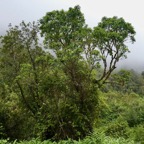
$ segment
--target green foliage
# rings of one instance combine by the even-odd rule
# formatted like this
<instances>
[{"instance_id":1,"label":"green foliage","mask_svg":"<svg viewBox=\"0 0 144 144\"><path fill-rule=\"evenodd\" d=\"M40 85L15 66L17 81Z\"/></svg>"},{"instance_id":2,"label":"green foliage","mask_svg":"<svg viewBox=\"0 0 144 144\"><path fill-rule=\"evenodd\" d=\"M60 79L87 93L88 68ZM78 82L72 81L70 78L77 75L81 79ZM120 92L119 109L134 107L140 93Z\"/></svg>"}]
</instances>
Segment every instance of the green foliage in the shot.
<instances>
[{"instance_id":1,"label":"green foliage","mask_svg":"<svg viewBox=\"0 0 144 144\"><path fill-rule=\"evenodd\" d=\"M84 139L85 137L93 132L94 126L97 126L98 118L104 119L107 115L108 117L105 121L115 119L120 116L115 112L122 112L123 116L126 108L117 102L121 98L115 93L110 93L112 99L116 95L116 99L114 104L106 105L110 109L106 110L99 104L110 100L99 98L98 90L107 82L114 69L116 68L116 64L121 58L126 57L127 52L129 52L125 42L128 40L133 43L135 34L134 28L128 23L124 21L124 19L115 17L111 18L102 18L102 21L93 29L89 28L85 23L84 17L80 10L79 5L66 11L53 11L46 14L40 21L40 23L27 23L23 22L18 26L10 27L5 36L1 37L2 46L0 50L1 54L0 59L0 86L0 107L2 108L0 111L0 121L2 134L6 134L11 140L15 139L22 140L37 136L43 140L50 139L54 141L67 140L62 142L67 143L76 142L72 140ZM121 131L122 125L115 125L109 128L115 130L111 133L117 133L118 136L124 133ZM91 143L105 143L109 140L100 140L96 133L96 141L94 137ZM44 41L44 45L40 45L39 40L40 31ZM40 143L40 140L33 140L29 143ZM104 67L101 69L101 61ZM99 112L104 111L103 115ZM98 73L100 69L102 73ZM123 78L127 79L127 75Z\"/></svg>"},{"instance_id":2,"label":"green foliage","mask_svg":"<svg viewBox=\"0 0 144 144\"><path fill-rule=\"evenodd\" d=\"M124 114L125 118L127 121L130 127L133 127L140 124L144 122L144 112L143 108L144 110L144 104L143 106L144 99L140 98L139 99L138 101L136 96L135 101L136 102L131 102L131 104L127 110L127 113Z\"/></svg>"},{"instance_id":3,"label":"green foliage","mask_svg":"<svg viewBox=\"0 0 144 144\"><path fill-rule=\"evenodd\" d=\"M127 130L128 126L127 122L123 121L117 121L113 122L109 124L108 125L106 129L105 134L112 137L119 138L119 137L128 138Z\"/></svg>"},{"instance_id":4,"label":"green foliage","mask_svg":"<svg viewBox=\"0 0 144 144\"><path fill-rule=\"evenodd\" d=\"M106 93L101 93L100 95L101 99L100 110L100 118L99 122L100 124L98 128L99 129L105 133L107 135L111 137L122 137L128 139L130 139L136 142L142 143L143 141L143 111L143 99L144 98L135 93L129 93L131 94L116 92L113 91Z\"/></svg>"},{"instance_id":5,"label":"green foliage","mask_svg":"<svg viewBox=\"0 0 144 144\"><path fill-rule=\"evenodd\" d=\"M91 132L96 113L96 107L98 107L98 103L97 88L102 86L107 80L111 74L120 58L125 57L127 52L129 51L127 47L124 42L129 38L132 43L136 40L134 38L135 32L131 24L125 22L124 19L115 17L111 18L103 18L101 22L94 29L90 29L85 23L84 17L80 10L80 6L76 6L73 8L71 8L67 11L62 10L60 11L53 11L46 14L40 21L40 27L41 33L45 39L45 45L47 48L52 50L56 57L57 63L57 67L59 68L59 72L66 78L66 81L59 80L58 77L53 76L54 81L61 83L61 88L52 85L52 89L56 89L59 94L59 98L54 92L53 96L57 98L57 109L59 110L58 120L61 126L62 125L61 129L56 130L57 122L52 124L52 128L47 128L49 129L53 129L56 134L54 139L65 139L68 137L74 139L82 138L86 136L90 132ZM98 76L95 72L100 66L100 61L102 61L104 65L104 69L102 75ZM111 59L109 68L108 65L108 56L110 56ZM64 96L66 100L63 102L62 96ZM49 131L47 129L46 132L48 135ZM62 103L58 103L59 99ZM63 88L65 84L67 87ZM63 107L60 105L63 104ZM69 133L69 129L71 130ZM55 74L55 68L54 71Z\"/></svg>"},{"instance_id":6,"label":"green foliage","mask_svg":"<svg viewBox=\"0 0 144 144\"><path fill-rule=\"evenodd\" d=\"M138 143L139 142L143 144L144 142L144 125L138 125L132 129L130 133L131 137L134 141Z\"/></svg>"},{"instance_id":7,"label":"green foliage","mask_svg":"<svg viewBox=\"0 0 144 144\"><path fill-rule=\"evenodd\" d=\"M129 50L125 43L128 39L131 43L135 42L135 37L134 39L135 33L134 29L130 23L125 22L123 18L112 17L112 18L103 17L101 21L98 25L98 26L94 28L93 33L94 41L94 45L96 45L97 46L100 53L100 57L103 63L103 65L104 69L101 77L99 80L102 84L106 82L109 77L114 69L116 68L116 64L121 58L125 58L128 56L126 55L129 51ZM109 62L108 64L108 59L110 59Z\"/></svg>"},{"instance_id":8,"label":"green foliage","mask_svg":"<svg viewBox=\"0 0 144 144\"><path fill-rule=\"evenodd\" d=\"M53 141L55 142L53 142L48 140L43 141L37 140L39 139L34 139L30 141L24 141L16 142L18 141L13 142L9 142L6 140L0 140L0 143L5 144L134 144L134 141L132 140L130 140L122 138L112 138L107 136L106 137L104 133L100 132L100 133L95 132L91 135L86 137L85 139L76 141L76 140L69 139L67 140L62 140L58 142Z\"/></svg>"},{"instance_id":9,"label":"green foliage","mask_svg":"<svg viewBox=\"0 0 144 144\"><path fill-rule=\"evenodd\" d=\"M122 93L129 93L133 92L138 94L142 96L143 96L144 93L143 89L144 81L141 75L135 71L133 70L124 70L122 69L116 72L117 73L112 74L111 78L109 80L109 85L106 86L104 90L107 91L109 90L107 89L111 89Z\"/></svg>"},{"instance_id":10,"label":"green foliage","mask_svg":"<svg viewBox=\"0 0 144 144\"><path fill-rule=\"evenodd\" d=\"M37 36L38 32L37 25L34 24L36 23L30 23L26 25L23 21L18 28L18 26L12 27L10 25L10 28L6 35L2 37L2 43L3 47L0 49L1 53L0 62L1 69L0 70L1 74L0 78L1 84L1 90L0 97L3 108L1 110L2 114L1 115L1 122L4 126L7 137L10 137L10 139L27 139L33 135L34 137L33 132L30 131L33 129L34 123L33 125L34 120L32 116L28 110L26 109L31 108L31 107L28 101L26 101L26 94L28 97L28 92L24 91L22 87L25 82L26 81L27 81L27 77L25 77L26 71L28 71L28 68L26 65L28 62L28 66L31 64L33 69L33 73L34 73L34 69L35 67L33 61L36 55L42 54L42 50L38 47L37 42ZM25 81L24 80L22 85L21 83L21 77L25 78ZM24 69L26 69L24 74L22 76L21 72ZM34 46L35 50L33 48ZM33 77L30 78L33 79ZM23 131L20 130L23 129Z\"/></svg>"}]
</instances>

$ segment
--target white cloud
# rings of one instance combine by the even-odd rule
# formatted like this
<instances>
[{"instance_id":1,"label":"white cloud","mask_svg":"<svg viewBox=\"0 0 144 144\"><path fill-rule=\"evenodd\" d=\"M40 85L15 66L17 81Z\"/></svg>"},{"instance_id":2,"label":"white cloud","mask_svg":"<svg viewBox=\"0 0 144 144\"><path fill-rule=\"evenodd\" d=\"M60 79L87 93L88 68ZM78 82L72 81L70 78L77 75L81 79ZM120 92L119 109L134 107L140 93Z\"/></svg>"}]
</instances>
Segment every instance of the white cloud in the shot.
<instances>
[{"instance_id":1,"label":"white cloud","mask_svg":"<svg viewBox=\"0 0 144 144\"><path fill-rule=\"evenodd\" d=\"M46 13L47 12L54 10L58 10L63 9L68 10L69 7L74 7L75 5L79 5L81 6L81 10L84 14L86 19L86 23L90 26L95 26L101 19L104 16L110 17L115 16L122 17L127 21L131 23L135 28L137 32L136 38L137 42L132 46L133 48L132 52L129 56L129 60L137 61L140 63L144 58L143 56L144 52L143 48L144 46L143 42L144 34L144 15L143 0L41 0L43 1L37 0L0 0L0 32L6 30L9 23L11 23L15 25L18 25L23 19L27 22L37 20L43 17Z\"/></svg>"}]
</instances>

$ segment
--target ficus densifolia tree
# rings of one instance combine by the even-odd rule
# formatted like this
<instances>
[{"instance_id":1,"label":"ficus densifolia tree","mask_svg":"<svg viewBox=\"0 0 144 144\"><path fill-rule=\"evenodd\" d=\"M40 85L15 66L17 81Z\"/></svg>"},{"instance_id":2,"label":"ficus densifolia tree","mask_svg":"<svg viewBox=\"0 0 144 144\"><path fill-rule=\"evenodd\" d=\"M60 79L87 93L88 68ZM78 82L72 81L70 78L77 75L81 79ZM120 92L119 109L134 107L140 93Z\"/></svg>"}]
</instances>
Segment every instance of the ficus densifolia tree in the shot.
<instances>
[{"instance_id":1,"label":"ficus densifolia tree","mask_svg":"<svg viewBox=\"0 0 144 144\"><path fill-rule=\"evenodd\" d=\"M134 42L135 31L131 24L126 22L123 18L113 17L111 18L103 17L101 22L94 28L90 28L85 22L84 16L81 11L79 6L75 6L74 8L70 8L66 11L62 10L49 12L40 20L38 25L29 23L30 24L21 23L20 27L10 28L6 35L2 37L1 59L0 63L2 67L4 82L10 85L12 91L16 93L23 105L31 114L36 120L43 138L57 140L70 138L75 139L83 138L92 132L94 124L98 118L98 105L99 101L98 94L98 89L102 87L108 80L110 76L116 67L117 62L122 58L126 58L127 54L129 50L125 42ZM39 33L44 40L43 46L39 46ZM9 71L6 74L3 70ZM10 75L9 81L7 75Z\"/></svg>"}]
</instances>

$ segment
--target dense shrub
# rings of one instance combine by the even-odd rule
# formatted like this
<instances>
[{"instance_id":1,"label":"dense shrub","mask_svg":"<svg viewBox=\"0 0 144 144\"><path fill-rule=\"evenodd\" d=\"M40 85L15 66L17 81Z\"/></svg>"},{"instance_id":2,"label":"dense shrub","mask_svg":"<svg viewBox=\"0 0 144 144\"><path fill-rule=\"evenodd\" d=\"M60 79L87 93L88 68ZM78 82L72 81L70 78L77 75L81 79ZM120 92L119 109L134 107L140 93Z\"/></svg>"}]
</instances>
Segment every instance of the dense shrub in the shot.
<instances>
[{"instance_id":1,"label":"dense shrub","mask_svg":"<svg viewBox=\"0 0 144 144\"><path fill-rule=\"evenodd\" d=\"M128 138L128 136L127 132L128 126L127 122L123 121L115 121L109 124L108 125L105 132L106 135L109 136L117 138L121 137L126 138Z\"/></svg>"},{"instance_id":2,"label":"dense shrub","mask_svg":"<svg viewBox=\"0 0 144 144\"><path fill-rule=\"evenodd\" d=\"M132 106L128 108L124 115L126 120L127 120L128 123L130 127L133 127L140 124L144 122L144 103L143 105L144 100L140 98L139 101L131 102L134 104L130 105Z\"/></svg>"},{"instance_id":3,"label":"dense shrub","mask_svg":"<svg viewBox=\"0 0 144 144\"><path fill-rule=\"evenodd\" d=\"M135 141L136 143L140 143L143 144L144 142L144 125L140 124L142 125L137 125L137 126L130 129L129 130L129 134L131 139Z\"/></svg>"}]
</instances>

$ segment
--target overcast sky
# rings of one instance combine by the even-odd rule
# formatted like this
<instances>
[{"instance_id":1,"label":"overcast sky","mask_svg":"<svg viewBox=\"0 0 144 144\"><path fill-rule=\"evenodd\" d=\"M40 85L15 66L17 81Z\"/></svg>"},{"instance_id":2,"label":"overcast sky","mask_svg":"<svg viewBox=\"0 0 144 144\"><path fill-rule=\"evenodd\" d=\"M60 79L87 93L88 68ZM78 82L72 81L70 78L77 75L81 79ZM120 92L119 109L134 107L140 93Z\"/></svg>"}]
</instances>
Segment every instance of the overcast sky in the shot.
<instances>
[{"instance_id":1,"label":"overcast sky","mask_svg":"<svg viewBox=\"0 0 144 144\"><path fill-rule=\"evenodd\" d=\"M144 9L143 0L0 0L0 35L4 33L7 29L8 24L12 22L12 25L19 25L19 23L23 20L27 22L37 21L38 20L43 17L46 13L47 12L49 12L53 10L62 10L60 9L68 10L69 7L73 7L78 4L81 8L82 14L83 12L86 20L86 23L91 27L96 26L103 16L111 17L115 16L122 17L126 20L124 21L130 22L134 27L136 31L136 41L133 45L129 45L131 53L129 54L128 55L128 59L121 62L121 65L125 66L127 64L131 64L131 68L136 67L136 68L140 68L140 70L144 70L144 40L143 42L144 36Z\"/></svg>"}]
</instances>

